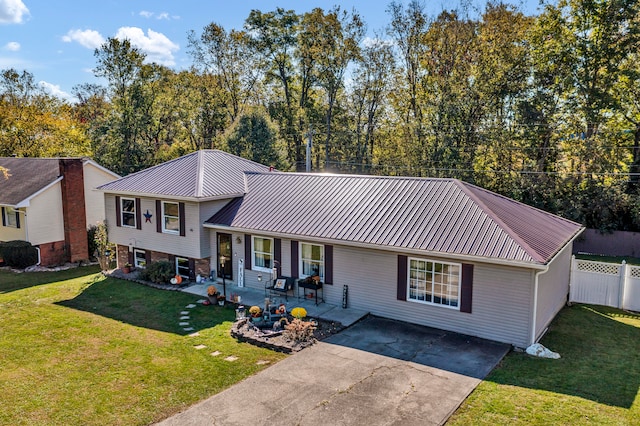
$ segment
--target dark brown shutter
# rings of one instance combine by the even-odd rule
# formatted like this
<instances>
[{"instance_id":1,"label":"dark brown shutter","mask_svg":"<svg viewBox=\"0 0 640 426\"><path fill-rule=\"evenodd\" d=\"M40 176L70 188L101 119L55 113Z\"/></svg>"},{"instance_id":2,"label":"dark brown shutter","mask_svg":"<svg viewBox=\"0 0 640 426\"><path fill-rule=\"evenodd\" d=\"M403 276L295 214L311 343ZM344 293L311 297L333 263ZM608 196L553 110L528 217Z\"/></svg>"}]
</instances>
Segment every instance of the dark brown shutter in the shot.
<instances>
[{"instance_id":1,"label":"dark brown shutter","mask_svg":"<svg viewBox=\"0 0 640 426\"><path fill-rule=\"evenodd\" d=\"M297 278L299 275L299 254L298 241L291 241L291 273L292 277Z\"/></svg>"},{"instance_id":2,"label":"dark brown shutter","mask_svg":"<svg viewBox=\"0 0 640 426\"><path fill-rule=\"evenodd\" d=\"M281 274L281 266L282 256L281 243L281 239L275 238L274 241L274 267L276 267L278 272L278 276L282 275Z\"/></svg>"},{"instance_id":3,"label":"dark brown shutter","mask_svg":"<svg viewBox=\"0 0 640 426\"><path fill-rule=\"evenodd\" d=\"M406 301L407 297L407 256L403 255L398 255L397 260L397 300Z\"/></svg>"},{"instance_id":4,"label":"dark brown shutter","mask_svg":"<svg viewBox=\"0 0 640 426\"><path fill-rule=\"evenodd\" d=\"M176 256L174 255L169 255L169 262L171 263L174 270L174 272L177 276L178 270L177 272L176 260Z\"/></svg>"},{"instance_id":5,"label":"dark brown shutter","mask_svg":"<svg viewBox=\"0 0 640 426\"><path fill-rule=\"evenodd\" d=\"M1 210L2 216L2 222L3 226L6 226L5 209L5 207L3 207L1 208L2 212Z\"/></svg>"},{"instance_id":6,"label":"dark brown shutter","mask_svg":"<svg viewBox=\"0 0 640 426\"><path fill-rule=\"evenodd\" d=\"M325 264L324 283L331 285L333 284L333 245L325 245L324 248Z\"/></svg>"},{"instance_id":7,"label":"dark brown shutter","mask_svg":"<svg viewBox=\"0 0 640 426\"><path fill-rule=\"evenodd\" d=\"M148 267L151 263L151 251L149 250L145 250L145 256L146 266Z\"/></svg>"},{"instance_id":8,"label":"dark brown shutter","mask_svg":"<svg viewBox=\"0 0 640 426\"><path fill-rule=\"evenodd\" d=\"M180 236L185 236L186 234L186 226L185 209L185 205L182 201L179 204L179 220Z\"/></svg>"},{"instance_id":9,"label":"dark brown shutter","mask_svg":"<svg viewBox=\"0 0 640 426\"><path fill-rule=\"evenodd\" d=\"M134 253L133 251L129 251L128 254L128 263L133 266L134 264Z\"/></svg>"},{"instance_id":10,"label":"dark brown shutter","mask_svg":"<svg viewBox=\"0 0 640 426\"><path fill-rule=\"evenodd\" d=\"M115 198L116 210L116 225L117 227L121 227L122 226L121 219L121 207L120 196L116 196Z\"/></svg>"},{"instance_id":11,"label":"dark brown shutter","mask_svg":"<svg viewBox=\"0 0 640 426\"><path fill-rule=\"evenodd\" d=\"M156 207L156 229L158 233L162 233L162 208L160 199L155 201Z\"/></svg>"},{"instance_id":12,"label":"dark brown shutter","mask_svg":"<svg viewBox=\"0 0 640 426\"><path fill-rule=\"evenodd\" d=\"M20 222L19 210L15 210L16 226L19 229L21 227Z\"/></svg>"},{"instance_id":13,"label":"dark brown shutter","mask_svg":"<svg viewBox=\"0 0 640 426\"><path fill-rule=\"evenodd\" d=\"M474 264L462 264L462 268L460 304L460 312L471 313L472 311L472 298L473 276Z\"/></svg>"},{"instance_id":14,"label":"dark brown shutter","mask_svg":"<svg viewBox=\"0 0 640 426\"><path fill-rule=\"evenodd\" d=\"M193 281L195 281L195 259L191 258L188 259L189 271L189 279Z\"/></svg>"},{"instance_id":15,"label":"dark brown shutter","mask_svg":"<svg viewBox=\"0 0 640 426\"><path fill-rule=\"evenodd\" d=\"M142 224L141 217L142 217L141 210L141 202L140 198L135 198L136 219L136 226L137 230L142 228Z\"/></svg>"},{"instance_id":16,"label":"dark brown shutter","mask_svg":"<svg viewBox=\"0 0 640 426\"><path fill-rule=\"evenodd\" d=\"M244 237L245 243L245 259L244 263L245 269L251 270L252 266L252 252L251 247L252 243L251 239L251 235L247 234L246 233Z\"/></svg>"}]
</instances>

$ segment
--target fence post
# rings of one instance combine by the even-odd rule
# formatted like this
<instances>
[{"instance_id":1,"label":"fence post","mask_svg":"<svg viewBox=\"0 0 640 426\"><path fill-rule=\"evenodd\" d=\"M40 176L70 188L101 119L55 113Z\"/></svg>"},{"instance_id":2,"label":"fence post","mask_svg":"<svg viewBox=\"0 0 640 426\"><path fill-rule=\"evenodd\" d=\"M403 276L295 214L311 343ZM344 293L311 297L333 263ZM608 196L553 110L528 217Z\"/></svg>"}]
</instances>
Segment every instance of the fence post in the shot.
<instances>
[{"instance_id":1,"label":"fence post","mask_svg":"<svg viewBox=\"0 0 640 426\"><path fill-rule=\"evenodd\" d=\"M571 257L570 271L569 292L569 300L568 300L571 304L574 300L573 301L574 292L573 288L575 281L575 263L576 259L574 254Z\"/></svg>"},{"instance_id":2,"label":"fence post","mask_svg":"<svg viewBox=\"0 0 640 426\"><path fill-rule=\"evenodd\" d=\"M627 287L627 280L628 268L625 260L623 260L621 265L620 272L620 279L619 300L619 304L618 308L625 309L625 303L626 299L625 294Z\"/></svg>"}]
</instances>

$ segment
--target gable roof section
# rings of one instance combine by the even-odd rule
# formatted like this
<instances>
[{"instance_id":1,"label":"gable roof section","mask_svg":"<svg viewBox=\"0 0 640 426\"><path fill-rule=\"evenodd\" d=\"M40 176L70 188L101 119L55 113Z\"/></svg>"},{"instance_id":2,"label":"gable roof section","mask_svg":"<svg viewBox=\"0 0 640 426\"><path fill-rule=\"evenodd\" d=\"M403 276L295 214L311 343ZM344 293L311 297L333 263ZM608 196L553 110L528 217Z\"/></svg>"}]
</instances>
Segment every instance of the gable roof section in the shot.
<instances>
[{"instance_id":1,"label":"gable roof section","mask_svg":"<svg viewBox=\"0 0 640 426\"><path fill-rule=\"evenodd\" d=\"M244 172L261 172L268 171L269 167L217 150L201 150L135 173L126 176L115 181L103 185L97 188L107 192L114 192L135 193L159 196L194 198L199 200L237 196L245 194Z\"/></svg>"},{"instance_id":2,"label":"gable roof section","mask_svg":"<svg viewBox=\"0 0 640 426\"><path fill-rule=\"evenodd\" d=\"M9 179L4 179L0 174L0 204L11 206L16 206L30 197L34 194L40 191L60 178L59 158L29 158L7 157L0 157L0 166L9 170Z\"/></svg>"},{"instance_id":3,"label":"gable roof section","mask_svg":"<svg viewBox=\"0 0 640 426\"><path fill-rule=\"evenodd\" d=\"M366 244L411 249L538 264L544 264L582 229L580 225L455 179L413 178L283 173L247 173L248 194L230 203L205 223L211 225L221 225L267 232Z\"/></svg>"}]
</instances>

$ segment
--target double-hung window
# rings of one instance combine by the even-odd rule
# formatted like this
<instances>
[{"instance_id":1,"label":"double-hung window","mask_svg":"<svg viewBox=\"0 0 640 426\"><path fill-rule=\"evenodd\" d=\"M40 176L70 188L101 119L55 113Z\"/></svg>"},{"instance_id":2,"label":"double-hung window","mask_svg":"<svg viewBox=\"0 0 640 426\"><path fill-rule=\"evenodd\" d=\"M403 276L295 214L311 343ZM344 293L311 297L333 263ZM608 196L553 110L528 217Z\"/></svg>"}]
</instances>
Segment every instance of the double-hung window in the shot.
<instances>
[{"instance_id":1,"label":"double-hung window","mask_svg":"<svg viewBox=\"0 0 640 426\"><path fill-rule=\"evenodd\" d=\"M256 270L266 272L270 272L273 267L274 247L274 242L273 238L253 236L252 241L253 270Z\"/></svg>"},{"instance_id":2,"label":"double-hung window","mask_svg":"<svg viewBox=\"0 0 640 426\"><path fill-rule=\"evenodd\" d=\"M179 203L169 202L162 202L162 214L163 232L167 233L171 233L178 234L180 230Z\"/></svg>"},{"instance_id":3,"label":"double-hung window","mask_svg":"<svg viewBox=\"0 0 640 426\"><path fill-rule=\"evenodd\" d=\"M143 250L138 249L134 249L134 266L138 268L145 268L146 266L146 252Z\"/></svg>"},{"instance_id":4,"label":"double-hung window","mask_svg":"<svg viewBox=\"0 0 640 426\"><path fill-rule=\"evenodd\" d=\"M120 198L121 208L121 222L122 226L126 227L137 228L136 217L136 202L134 198L127 198L123 197Z\"/></svg>"},{"instance_id":5,"label":"double-hung window","mask_svg":"<svg viewBox=\"0 0 640 426\"><path fill-rule=\"evenodd\" d=\"M4 207L2 210L4 214L3 221L4 226L16 228L19 228L18 211L13 208L9 207Z\"/></svg>"},{"instance_id":6,"label":"double-hung window","mask_svg":"<svg viewBox=\"0 0 640 426\"><path fill-rule=\"evenodd\" d=\"M409 261L408 300L423 303L449 307L459 309L459 301L461 278L461 265L454 263L438 262L426 259L410 258Z\"/></svg>"},{"instance_id":7,"label":"double-hung window","mask_svg":"<svg viewBox=\"0 0 640 426\"><path fill-rule=\"evenodd\" d=\"M301 277L305 277L319 275L322 281L324 281L324 271L325 267L324 256L324 245L319 245L307 243L300 243L300 265Z\"/></svg>"}]
</instances>

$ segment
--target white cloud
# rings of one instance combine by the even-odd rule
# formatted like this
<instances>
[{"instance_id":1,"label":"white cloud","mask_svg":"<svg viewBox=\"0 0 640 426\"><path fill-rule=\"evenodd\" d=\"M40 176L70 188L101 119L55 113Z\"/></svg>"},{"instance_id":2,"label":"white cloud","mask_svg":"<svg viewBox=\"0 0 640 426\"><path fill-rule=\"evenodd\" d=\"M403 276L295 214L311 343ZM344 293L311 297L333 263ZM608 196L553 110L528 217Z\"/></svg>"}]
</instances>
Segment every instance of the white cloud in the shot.
<instances>
[{"instance_id":1,"label":"white cloud","mask_svg":"<svg viewBox=\"0 0 640 426\"><path fill-rule=\"evenodd\" d=\"M84 47L91 49L95 49L100 47L105 41L102 35L98 32L94 30L71 30L61 39L65 42L70 42L75 41Z\"/></svg>"},{"instance_id":2,"label":"white cloud","mask_svg":"<svg viewBox=\"0 0 640 426\"><path fill-rule=\"evenodd\" d=\"M23 17L29 16L29 10L21 0L0 0L0 24L15 24L23 22Z\"/></svg>"},{"instance_id":3,"label":"white cloud","mask_svg":"<svg viewBox=\"0 0 640 426\"><path fill-rule=\"evenodd\" d=\"M57 97L72 103L74 99L72 95L60 89L60 86L44 81L40 81L39 84L42 88L50 94Z\"/></svg>"},{"instance_id":4,"label":"white cloud","mask_svg":"<svg viewBox=\"0 0 640 426\"><path fill-rule=\"evenodd\" d=\"M144 17L147 18L151 18L153 16L153 12L143 10L143 11L140 12L139 15Z\"/></svg>"},{"instance_id":5,"label":"white cloud","mask_svg":"<svg viewBox=\"0 0 640 426\"><path fill-rule=\"evenodd\" d=\"M21 47L20 43L16 42L8 42L4 47L5 50L14 51L14 52L19 51Z\"/></svg>"},{"instance_id":6,"label":"white cloud","mask_svg":"<svg viewBox=\"0 0 640 426\"><path fill-rule=\"evenodd\" d=\"M163 20L171 20L171 19L170 15L166 12L162 12L155 18L159 20L165 19Z\"/></svg>"},{"instance_id":7,"label":"white cloud","mask_svg":"<svg viewBox=\"0 0 640 426\"><path fill-rule=\"evenodd\" d=\"M160 20L175 20L180 19L180 17L176 15L171 15L167 12L162 12L157 14L149 11L144 10L140 12L139 11L139 15L149 19L155 16L155 19Z\"/></svg>"},{"instance_id":8,"label":"white cloud","mask_svg":"<svg viewBox=\"0 0 640 426\"><path fill-rule=\"evenodd\" d=\"M115 37L121 40L128 39L132 45L138 48L147 55L147 61L154 62L167 66L171 66L175 65L175 61L173 53L179 50L179 45L173 42L163 34L149 29L146 36L141 28L134 27L121 27L116 34Z\"/></svg>"}]
</instances>

